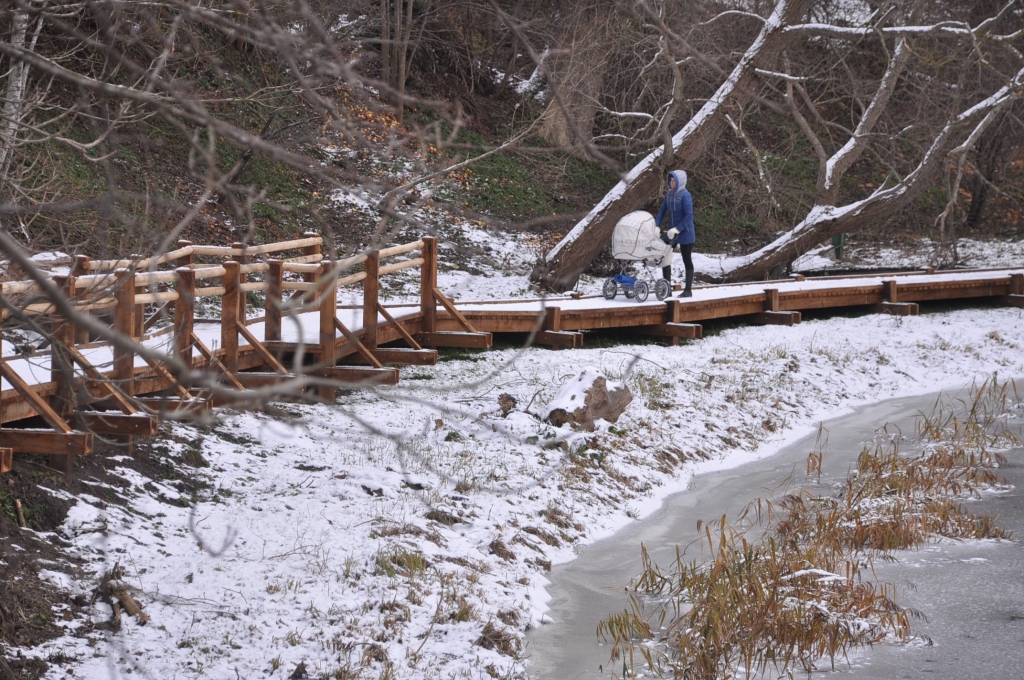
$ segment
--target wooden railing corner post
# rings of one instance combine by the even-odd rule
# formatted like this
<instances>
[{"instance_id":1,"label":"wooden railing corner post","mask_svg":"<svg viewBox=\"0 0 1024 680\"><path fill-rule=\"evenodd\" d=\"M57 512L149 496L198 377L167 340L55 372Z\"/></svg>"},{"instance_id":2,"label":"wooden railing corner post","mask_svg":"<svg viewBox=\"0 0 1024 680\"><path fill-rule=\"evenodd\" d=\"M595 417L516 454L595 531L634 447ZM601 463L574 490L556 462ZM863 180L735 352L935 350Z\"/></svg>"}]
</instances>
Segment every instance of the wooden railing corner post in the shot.
<instances>
[{"instance_id":1,"label":"wooden railing corner post","mask_svg":"<svg viewBox=\"0 0 1024 680\"><path fill-rule=\"evenodd\" d=\"M88 275L90 258L84 255L78 255L72 268L70 278L74 281L80 276ZM74 338L75 344L85 344L89 342L90 338L88 328L80 325L74 327ZM74 298L77 289L72 282L69 296L69 297ZM87 315L89 312L81 309L78 313Z\"/></svg>"},{"instance_id":2,"label":"wooden railing corner post","mask_svg":"<svg viewBox=\"0 0 1024 680\"><path fill-rule=\"evenodd\" d=\"M176 269L177 276L176 289L178 296L174 309L174 333L175 351L178 358L190 371L193 367L192 356L192 335L194 331L195 271L190 267L184 266Z\"/></svg>"},{"instance_id":3,"label":"wooden railing corner post","mask_svg":"<svg viewBox=\"0 0 1024 680\"><path fill-rule=\"evenodd\" d=\"M222 298L221 325L221 343L224 354L223 364L232 375L238 371L238 336L240 291L239 287L240 265L237 261L228 260L223 263L225 271L223 278L224 291Z\"/></svg>"},{"instance_id":4,"label":"wooden railing corner post","mask_svg":"<svg viewBox=\"0 0 1024 680\"><path fill-rule=\"evenodd\" d=\"M53 399L54 410L67 420L73 412L75 403L74 392L74 376L72 363L68 348L74 346L75 332L72 322L55 311L52 316L50 349L51 353L51 379L57 386ZM70 303L74 296L75 277L69 276L53 276L52 279Z\"/></svg>"},{"instance_id":5,"label":"wooden railing corner post","mask_svg":"<svg viewBox=\"0 0 1024 680\"><path fill-rule=\"evenodd\" d=\"M300 249L302 256L322 255L322 244L312 244L314 245L305 246ZM318 276L314 273L303 273L303 281L308 283L315 282ZM321 236L315 232L303 232L303 238L312 238Z\"/></svg>"},{"instance_id":6,"label":"wooden railing corner post","mask_svg":"<svg viewBox=\"0 0 1024 680\"><path fill-rule=\"evenodd\" d=\"M234 261L238 262L241 266L249 263L249 258L247 252L247 244L243 242L234 242L231 247L242 252L233 256ZM239 298L239 317L240 323L244 325L247 317L247 293L241 292ZM240 272L239 277L239 285L247 283L248 277L246 273Z\"/></svg>"},{"instance_id":7,"label":"wooden railing corner post","mask_svg":"<svg viewBox=\"0 0 1024 680\"><path fill-rule=\"evenodd\" d=\"M192 268L194 264L195 255L190 251L189 254L178 259L178 266ZM193 245L193 242L188 240L177 240L177 248L182 249L187 248Z\"/></svg>"},{"instance_id":8,"label":"wooden railing corner post","mask_svg":"<svg viewBox=\"0 0 1024 680\"><path fill-rule=\"evenodd\" d=\"M434 292L437 285L437 239L432 237L423 237L422 257L424 261L421 267L421 295L422 329L423 333L434 333L436 329L436 302Z\"/></svg>"},{"instance_id":9,"label":"wooden railing corner post","mask_svg":"<svg viewBox=\"0 0 1024 680\"><path fill-rule=\"evenodd\" d=\"M893 303L899 302L898 297L898 284L896 280L883 280L882 284L883 286L883 301Z\"/></svg>"},{"instance_id":10,"label":"wooden railing corner post","mask_svg":"<svg viewBox=\"0 0 1024 680\"><path fill-rule=\"evenodd\" d=\"M323 262L320 267L318 278L319 282L316 291L318 297L319 319L319 350L318 363L323 367L328 369L333 368L337 360L336 329L335 325L337 302L336 282L337 278L333 263ZM333 403L336 398L336 391L332 386L319 386L317 392L320 399L328 403Z\"/></svg>"},{"instance_id":11,"label":"wooden railing corner post","mask_svg":"<svg viewBox=\"0 0 1024 680\"><path fill-rule=\"evenodd\" d=\"M114 331L123 337L131 339L135 339L136 324L135 319L136 312L135 297L136 292L135 271L124 268L119 268L114 271L115 279L115 298L116 302ZM134 353L130 348L126 348L115 345L113 349L113 364L115 380L120 381L122 392L130 396L134 395Z\"/></svg>"},{"instance_id":12,"label":"wooden railing corner post","mask_svg":"<svg viewBox=\"0 0 1024 680\"><path fill-rule=\"evenodd\" d=\"M281 328L283 297L283 262L279 259L271 259L267 261L269 269L266 275L268 287L265 298L264 338L265 342L281 341Z\"/></svg>"},{"instance_id":13,"label":"wooden railing corner post","mask_svg":"<svg viewBox=\"0 0 1024 680\"><path fill-rule=\"evenodd\" d=\"M380 259L378 250L371 250L366 253L367 258L364 264L366 277L363 282L364 286L363 313L364 345L370 349L376 349L378 345L378 316L379 294L379 269Z\"/></svg>"},{"instance_id":14,"label":"wooden railing corner post","mask_svg":"<svg viewBox=\"0 0 1024 680\"><path fill-rule=\"evenodd\" d=\"M1014 295L1024 295L1024 273L1013 273L1010 278L1009 294Z\"/></svg>"}]
</instances>

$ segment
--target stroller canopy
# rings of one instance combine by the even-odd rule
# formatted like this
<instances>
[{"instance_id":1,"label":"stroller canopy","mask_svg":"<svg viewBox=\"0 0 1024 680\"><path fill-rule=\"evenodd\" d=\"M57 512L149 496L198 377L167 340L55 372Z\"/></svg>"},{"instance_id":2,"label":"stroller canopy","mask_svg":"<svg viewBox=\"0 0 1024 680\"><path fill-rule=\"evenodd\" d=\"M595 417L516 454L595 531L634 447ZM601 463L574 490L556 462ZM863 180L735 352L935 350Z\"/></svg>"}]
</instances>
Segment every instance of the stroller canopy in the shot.
<instances>
[{"instance_id":1,"label":"stroller canopy","mask_svg":"<svg viewBox=\"0 0 1024 680\"><path fill-rule=\"evenodd\" d=\"M638 261L644 260L648 266L667 266L671 264L673 248L662 240L653 216L645 211L635 211L621 218L615 226L612 238L612 257L617 260Z\"/></svg>"}]
</instances>

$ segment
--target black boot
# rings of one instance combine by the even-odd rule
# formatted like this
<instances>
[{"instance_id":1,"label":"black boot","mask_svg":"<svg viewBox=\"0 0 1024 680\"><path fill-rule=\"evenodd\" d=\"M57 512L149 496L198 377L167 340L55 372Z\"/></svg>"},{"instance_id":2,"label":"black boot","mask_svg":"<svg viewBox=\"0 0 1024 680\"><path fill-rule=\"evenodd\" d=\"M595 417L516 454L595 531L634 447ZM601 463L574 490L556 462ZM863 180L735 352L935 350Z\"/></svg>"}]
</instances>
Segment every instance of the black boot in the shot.
<instances>
[{"instance_id":1,"label":"black boot","mask_svg":"<svg viewBox=\"0 0 1024 680\"><path fill-rule=\"evenodd\" d=\"M663 266L662 269L662 277L667 281L671 282L671 266Z\"/></svg>"},{"instance_id":2,"label":"black boot","mask_svg":"<svg viewBox=\"0 0 1024 680\"><path fill-rule=\"evenodd\" d=\"M681 298L687 298L692 297L692 283L694 275L693 270L687 270L685 280L685 288L679 296Z\"/></svg>"}]
</instances>

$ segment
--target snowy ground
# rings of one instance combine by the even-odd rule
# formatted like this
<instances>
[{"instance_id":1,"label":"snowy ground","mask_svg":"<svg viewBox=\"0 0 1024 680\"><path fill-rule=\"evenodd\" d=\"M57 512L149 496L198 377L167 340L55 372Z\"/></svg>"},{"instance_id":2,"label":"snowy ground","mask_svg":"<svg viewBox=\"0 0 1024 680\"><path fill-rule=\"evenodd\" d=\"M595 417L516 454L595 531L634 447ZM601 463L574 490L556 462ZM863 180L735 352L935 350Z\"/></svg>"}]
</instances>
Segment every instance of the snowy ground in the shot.
<instances>
[{"instance_id":1,"label":"snowy ground","mask_svg":"<svg viewBox=\"0 0 1024 680\"><path fill-rule=\"evenodd\" d=\"M707 470L770 454L815 427L819 421L876 400L957 387L996 372L1005 377L1024 376L1024 310L988 308L902 318L876 315L806 322L794 327L737 328L677 347L634 345L555 352L539 349L453 353L438 366L405 368L400 386L343 394L335 406L282 404L271 413L224 413L211 429L171 424L157 448L183 470L199 453L210 465L191 472L210 485L192 504L170 480L152 480L110 458L107 465L130 484L127 492L113 486L78 499L61 531L85 563L86 577L72 579L67 566L53 565L46 576L74 592L91 595L101 575L117 565L152 620L144 627L126 615L121 631L84 630L83 621L68 621L69 635L23 654L73 656L75 663L51 666L48 677L106 678L132 672L151 678L514 678L529 667L520 649L524 631L545 618L545 570L575 557L579 548L655 511L665 496L685 489L695 469ZM439 276L441 289L460 300L535 296L525 283L536 253L528 236L503 234L437 217L451 230L442 234L441 262L458 264ZM616 424L601 423L594 434L549 426L539 418L562 386L589 367L630 386L635 398ZM386 288L390 302L416 298L416 273L401 273ZM99 625L112 616L108 606L97 601L89 615ZM129 497L128 508L99 500L107 492ZM343 292L338 302L359 302L358 291ZM581 291L597 292L601 281L584 280ZM506 411L497 404L504 393L516 404Z\"/></svg>"}]
</instances>

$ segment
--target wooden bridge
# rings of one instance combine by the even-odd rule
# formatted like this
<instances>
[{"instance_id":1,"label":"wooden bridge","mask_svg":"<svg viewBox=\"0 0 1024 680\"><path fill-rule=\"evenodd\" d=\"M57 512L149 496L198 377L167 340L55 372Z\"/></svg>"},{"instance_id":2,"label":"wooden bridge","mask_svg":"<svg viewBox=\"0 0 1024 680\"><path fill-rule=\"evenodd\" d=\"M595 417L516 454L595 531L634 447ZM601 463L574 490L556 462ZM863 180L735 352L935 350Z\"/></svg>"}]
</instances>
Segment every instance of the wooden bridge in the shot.
<instances>
[{"instance_id":1,"label":"wooden bridge","mask_svg":"<svg viewBox=\"0 0 1024 680\"><path fill-rule=\"evenodd\" d=\"M398 383L400 366L436 364L438 347L489 348L494 334L513 334L534 344L555 348L582 347L586 332L612 329L657 336L669 343L702 336L702 321L740 316L753 323L795 324L807 310L865 307L890 314L917 314L919 302L964 299L990 299L1024 308L1024 269L910 273L888 276L830 277L696 288L693 299L644 302L575 296L526 300L454 302L437 287L437 242L432 237L335 261L324 260L320 235L308 234L303 239L264 245L203 246L180 241L176 250L155 257L112 261L78 257L67 276L50 276L34 271L30 280L0 283L0 322L46 337L40 346L18 353L5 341L0 356L0 472L10 469L13 453L45 454L53 466L70 474L75 457L91 453L95 435L139 436L155 434L160 419L191 417L199 410L226 404L251 408L288 395L334 401L337 389ZM419 269L419 302L385 306L379 301L381 278L408 269ZM361 305L338 306L337 290L361 284ZM263 293L263 316L248 316L250 293ZM197 318L196 304L219 309L219 319Z\"/></svg>"}]
</instances>

